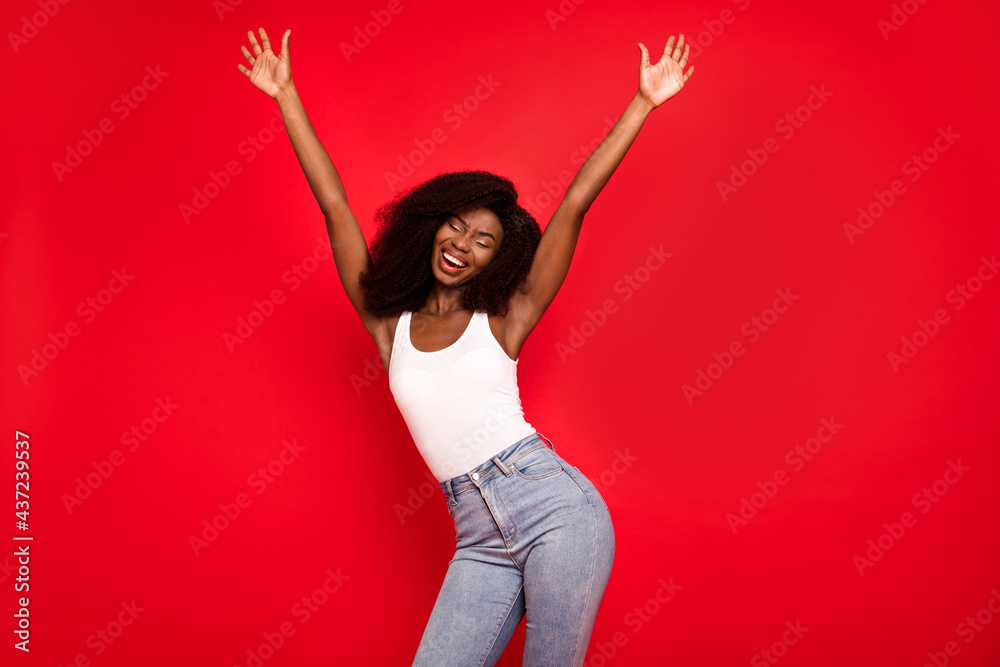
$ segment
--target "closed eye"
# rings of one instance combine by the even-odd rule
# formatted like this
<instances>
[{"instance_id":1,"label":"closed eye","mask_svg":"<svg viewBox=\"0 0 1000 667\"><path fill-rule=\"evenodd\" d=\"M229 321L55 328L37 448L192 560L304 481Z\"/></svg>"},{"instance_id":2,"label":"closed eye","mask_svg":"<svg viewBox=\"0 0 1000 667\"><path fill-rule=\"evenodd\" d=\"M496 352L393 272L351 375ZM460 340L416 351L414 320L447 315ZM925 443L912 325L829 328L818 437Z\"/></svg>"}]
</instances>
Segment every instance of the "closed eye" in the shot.
<instances>
[{"instance_id":1,"label":"closed eye","mask_svg":"<svg viewBox=\"0 0 1000 667\"><path fill-rule=\"evenodd\" d=\"M459 228L452 223L449 223L449 226L456 231L461 231ZM481 242L477 242L480 246L488 249L490 247L489 246Z\"/></svg>"}]
</instances>

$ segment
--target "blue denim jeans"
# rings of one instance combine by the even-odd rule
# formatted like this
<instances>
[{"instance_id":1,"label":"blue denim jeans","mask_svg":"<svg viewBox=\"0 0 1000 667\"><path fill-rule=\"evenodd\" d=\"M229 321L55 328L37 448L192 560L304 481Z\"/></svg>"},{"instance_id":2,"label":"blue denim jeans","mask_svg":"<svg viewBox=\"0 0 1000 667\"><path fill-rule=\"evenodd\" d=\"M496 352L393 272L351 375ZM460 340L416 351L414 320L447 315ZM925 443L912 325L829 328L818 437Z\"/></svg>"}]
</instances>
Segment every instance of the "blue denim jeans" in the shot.
<instances>
[{"instance_id":1,"label":"blue denim jeans","mask_svg":"<svg viewBox=\"0 0 1000 667\"><path fill-rule=\"evenodd\" d=\"M440 483L455 526L457 545L413 662L414 667L489 667L496 663L521 620L526 615L526 635L522 665L536 667L577 667L583 664L598 609L608 581L614 557L615 541L609 510L596 488L579 470L557 455L548 439L536 432L506 449L468 473Z\"/></svg>"}]
</instances>

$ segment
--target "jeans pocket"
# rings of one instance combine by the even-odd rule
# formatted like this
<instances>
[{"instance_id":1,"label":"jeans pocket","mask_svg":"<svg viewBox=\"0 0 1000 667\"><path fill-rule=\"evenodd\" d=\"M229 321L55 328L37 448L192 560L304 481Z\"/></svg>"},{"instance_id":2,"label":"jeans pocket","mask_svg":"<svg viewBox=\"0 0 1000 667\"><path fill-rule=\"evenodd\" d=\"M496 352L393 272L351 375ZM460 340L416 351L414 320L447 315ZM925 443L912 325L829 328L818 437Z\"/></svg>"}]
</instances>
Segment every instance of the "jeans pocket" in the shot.
<instances>
[{"instance_id":1,"label":"jeans pocket","mask_svg":"<svg viewBox=\"0 0 1000 667\"><path fill-rule=\"evenodd\" d=\"M570 465L567 473L589 504L593 505L595 500L599 500L607 510L606 503L598 490L587 476L575 466Z\"/></svg>"},{"instance_id":2,"label":"jeans pocket","mask_svg":"<svg viewBox=\"0 0 1000 667\"><path fill-rule=\"evenodd\" d=\"M549 448L543 446L531 452L508 464L514 473L521 478L534 480L543 479L556 475L564 470L563 466L552 454Z\"/></svg>"}]
</instances>

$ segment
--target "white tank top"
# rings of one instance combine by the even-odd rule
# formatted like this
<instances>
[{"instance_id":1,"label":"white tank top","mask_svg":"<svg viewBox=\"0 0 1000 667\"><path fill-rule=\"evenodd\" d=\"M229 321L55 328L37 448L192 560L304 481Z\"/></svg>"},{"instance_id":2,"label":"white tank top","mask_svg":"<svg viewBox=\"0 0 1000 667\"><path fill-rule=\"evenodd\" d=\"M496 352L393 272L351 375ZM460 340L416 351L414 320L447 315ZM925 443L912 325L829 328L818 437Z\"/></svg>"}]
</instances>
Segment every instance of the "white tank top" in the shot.
<instances>
[{"instance_id":1,"label":"white tank top","mask_svg":"<svg viewBox=\"0 0 1000 667\"><path fill-rule=\"evenodd\" d=\"M438 482L464 474L536 431L524 418L517 383L517 361L510 359L491 331L487 313L476 311L462 336L449 347L434 352L423 352L416 349L410 339L411 312L407 311L399 317L392 348L388 373L390 389L417 447Z\"/></svg>"}]
</instances>

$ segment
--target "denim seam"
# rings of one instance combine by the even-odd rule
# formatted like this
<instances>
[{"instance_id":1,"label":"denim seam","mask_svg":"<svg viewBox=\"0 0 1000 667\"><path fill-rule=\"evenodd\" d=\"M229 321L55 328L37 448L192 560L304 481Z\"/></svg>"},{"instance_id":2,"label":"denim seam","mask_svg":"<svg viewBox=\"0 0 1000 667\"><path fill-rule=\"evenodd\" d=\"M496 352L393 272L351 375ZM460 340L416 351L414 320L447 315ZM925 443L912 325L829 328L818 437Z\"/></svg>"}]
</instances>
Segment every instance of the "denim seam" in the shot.
<instances>
[{"instance_id":1,"label":"denim seam","mask_svg":"<svg viewBox=\"0 0 1000 667\"><path fill-rule=\"evenodd\" d=\"M538 443L528 448L519 452L513 457L504 462L510 464L515 462L521 458L534 451L540 448L548 448L544 443Z\"/></svg>"},{"instance_id":2,"label":"denim seam","mask_svg":"<svg viewBox=\"0 0 1000 667\"><path fill-rule=\"evenodd\" d=\"M596 512L591 504L591 508L593 523L593 534L591 554L590 575L588 581L587 593L584 599L589 599L593 591L593 585L596 566L598 558L597 538L598 530ZM586 655L587 645L580 647L580 639L579 635L576 639L577 648L574 654L574 664L582 665ZM582 649L583 655L578 655Z\"/></svg>"},{"instance_id":3,"label":"denim seam","mask_svg":"<svg viewBox=\"0 0 1000 667\"><path fill-rule=\"evenodd\" d=\"M531 476L523 474L518 468L515 463L526 455L535 451L539 448L549 449L544 443L539 443L538 445L527 450L508 462L509 467L513 470L516 475L523 479L530 480L541 480L556 475L564 469L562 465L560 465L559 470L551 471L540 476ZM553 458L554 461L558 463L558 460Z\"/></svg>"},{"instance_id":4,"label":"denim seam","mask_svg":"<svg viewBox=\"0 0 1000 667\"><path fill-rule=\"evenodd\" d=\"M497 489L494 489L494 495L501 504L506 515L511 520L508 522L510 534L510 539L504 538L506 549L512 560L519 570L523 571L511 552L511 546L516 538L517 530L516 524L513 521L513 515L508 508L505 503L502 496ZM503 531L501 531L501 536L503 536Z\"/></svg>"},{"instance_id":5,"label":"denim seam","mask_svg":"<svg viewBox=\"0 0 1000 667\"><path fill-rule=\"evenodd\" d=\"M587 492L587 490L582 487L573 475L569 475L573 481L575 485L579 488L584 495L588 502L588 505L593 505L590 496ZM582 475L583 474L577 467L573 466L577 473Z\"/></svg>"},{"instance_id":6,"label":"denim seam","mask_svg":"<svg viewBox=\"0 0 1000 667\"><path fill-rule=\"evenodd\" d=\"M493 648L499 636L500 631L513 610L523 589L523 580L522 583L518 590L513 597L506 615L501 621L495 632L493 637L478 667L482 667Z\"/></svg>"},{"instance_id":7,"label":"denim seam","mask_svg":"<svg viewBox=\"0 0 1000 667\"><path fill-rule=\"evenodd\" d=\"M512 467L514 474L522 479L530 481L541 480L549 478L558 474L559 473L564 471L564 469L561 465L557 470L551 471L538 476L529 476L524 474L515 467Z\"/></svg>"},{"instance_id":8,"label":"denim seam","mask_svg":"<svg viewBox=\"0 0 1000 667\"><path fill-rule=\"evenodd\" d=\"M493 467L482 473L479 481L481 486L478 486L472 482L467 482L457 486L457 491L454 487L453 489L454 496L473 489L479 488L487 481L497 475L499 468ZM476 471L472 471L464 476L466 476Z\"/></svg>"},{"instance_id":9,"label":"denim seam","mask_svg":"<svg viewBox=\"0 0 1000 667\"><path fill-rule=\"evenodd\" d=\"M481 473L479 481L481 486L494 477L502 473L499 468L495 466L495 461L494 466L490 468L485 472ZM453 488L453 494L457 496L459 494L473 489L478 487L474 483L468 482ZM534 450L532 449L521 453L513 459L504 462L508 467L513 468L512 463Z\"/></svg>"},{"instance_id":10,"label":"denim seam","mask_svg":"<svg viewBox=\"0 0 1000 667\"><path fill-rule=\"evenodd\" d=\"M496 475L498 470L491 458L490 460L495 466L489 466L485 471L481 471L474 469L459 477L466 477L475 472L481 472L481 477L480 482L484 483L489 479ZM548 447L543 441L525 450L519 452L513 458L503 461L507 466L539 447ZM456 485L453 490L454 496L477 487L473 482L466 482L460 485Z\"/></svg>"}]
</instances>

